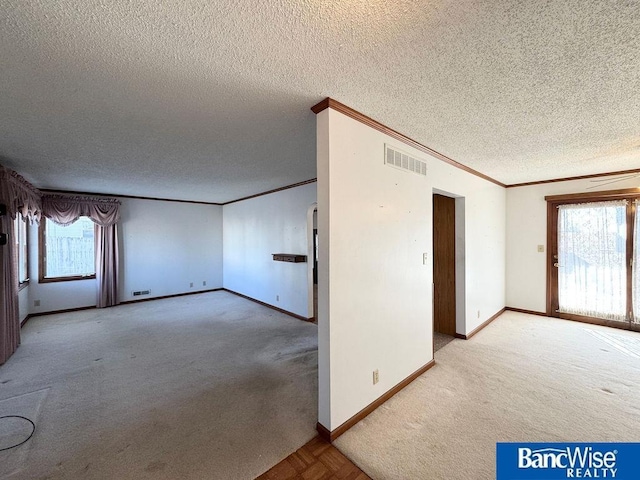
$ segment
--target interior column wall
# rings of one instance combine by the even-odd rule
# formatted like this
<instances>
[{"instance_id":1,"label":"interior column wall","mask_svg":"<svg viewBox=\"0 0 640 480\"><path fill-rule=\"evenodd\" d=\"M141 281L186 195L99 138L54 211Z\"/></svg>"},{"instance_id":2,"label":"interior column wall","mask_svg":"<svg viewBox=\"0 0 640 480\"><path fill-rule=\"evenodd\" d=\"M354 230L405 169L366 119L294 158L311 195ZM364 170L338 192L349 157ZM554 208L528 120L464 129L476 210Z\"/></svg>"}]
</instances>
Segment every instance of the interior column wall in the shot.
<instances>
[{"instance_id":1,"label":"interior column wall","mask_svg":"<svg viewBox=\"0 0 640 480\"><path fill-rule=\"evenodd\" d=\"M424 154L333 109L326 109L318 114L318 216L320 240L319 293L320 395L320 424L332 431L434 358L432 354L432 190L436 188L465 198L465 327L468 333L505 306L505 192L503 188ZM384 163L385 142L428 163L427 177L390 167ZM379 370L379 383L374 385L371 378L374 370ZM423 253L427 253L428 262L423 263Z\"/></svg>"}]
</instances>

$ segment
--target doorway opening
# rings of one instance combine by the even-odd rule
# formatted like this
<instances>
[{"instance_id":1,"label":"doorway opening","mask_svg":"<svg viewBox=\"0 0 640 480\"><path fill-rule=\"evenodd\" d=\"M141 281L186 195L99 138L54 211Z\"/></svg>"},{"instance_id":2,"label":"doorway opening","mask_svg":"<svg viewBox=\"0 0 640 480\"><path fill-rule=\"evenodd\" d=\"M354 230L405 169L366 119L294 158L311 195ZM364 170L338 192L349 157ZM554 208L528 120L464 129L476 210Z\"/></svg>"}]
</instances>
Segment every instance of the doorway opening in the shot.
<instances>
[{"instance_id":1,"label":"doorway opening","mask_svg":"<svg viewBox=\"0 0 640 480\"><path fill-rule=\"evenodd\" d=\"M462 336L466 333L465 326L465 299L464 286L465 281L464 254L465 224L464 219L464 198L445 192L434 190L433 197L433 347L434 353L442 348L458 336Z\"/></svg>"}]
</instances>

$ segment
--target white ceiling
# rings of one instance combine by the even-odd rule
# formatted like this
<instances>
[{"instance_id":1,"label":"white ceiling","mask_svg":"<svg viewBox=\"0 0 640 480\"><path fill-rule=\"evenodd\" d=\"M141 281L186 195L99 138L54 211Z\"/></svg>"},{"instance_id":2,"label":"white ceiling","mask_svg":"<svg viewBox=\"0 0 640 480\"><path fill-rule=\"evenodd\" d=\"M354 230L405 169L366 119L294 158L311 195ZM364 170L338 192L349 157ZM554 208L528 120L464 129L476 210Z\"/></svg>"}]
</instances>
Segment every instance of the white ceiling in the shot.
<instances>
[{"instance_id":1,"label":"white ceiling","mask_svg":"<svg viewBox=\"0 0 640 480\"><path fill-rule=\"evenodd\" d=\"M640 7L637 1L564 1L259 0L0 0L0 162L18 171L39 187L204 201L222 202L315 178L315 118L309 107L329 96L446 155L505 184L640 168Z\"/></svg>"}]
</instances>

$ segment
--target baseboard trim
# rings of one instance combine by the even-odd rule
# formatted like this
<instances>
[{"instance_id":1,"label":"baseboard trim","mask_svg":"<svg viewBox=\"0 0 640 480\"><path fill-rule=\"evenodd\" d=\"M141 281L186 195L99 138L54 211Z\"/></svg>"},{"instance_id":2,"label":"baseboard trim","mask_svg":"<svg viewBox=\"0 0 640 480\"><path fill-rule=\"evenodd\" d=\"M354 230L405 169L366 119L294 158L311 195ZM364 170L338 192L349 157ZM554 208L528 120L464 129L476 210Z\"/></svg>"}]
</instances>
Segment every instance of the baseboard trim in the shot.
<instances>
[{"instance_id":1,"label":"baseboard trim","mask_svg":"<svg viewBox=\"0 0 640 480\"><path fill-rule=\"evenodd\" d=\"M20 324L20 328L21 328L28 322L31 317L31 314L28 314L25 318L21 320Z\"/></svg>"},{"instance_id":2,"label":"baseboard trim","mask_svg":"<svg viewBox=\"0 0 640 480\"><path fill-rule=\"evenodd\" d=\"M221 288L193 292L189 292L149 298L124 301L119 303L119 305L131 304L136 303L171 298L212 292L224 290ZM27 322L27 321L34 317L67 313L98 308L94 305L93 306L89 306L66 309L56 310L52 311L31 313L27 315L20 325L21 329Z\"/></svg>"},{"instance_id":3,"label":"baseboard trim","mask_svg":"<svg viewBox=\"0 0 640 480\"><path fill-rule=\"evenodd\" d=\"M559 317L549 317L564 320L578 322L586 324L596 325L630 331L640 332L640 325L626 321L624 322L618 322L610 320L596 318L564 313L559 313Z\"/></svg>"},{"instance_id":4,"label":"baseboard trim","mask_svg":"<svg viewBox=\"0 0 640 480\"><path fill-rule=\"evenodd\" d=\"M462 334L456 333L455 336L457 338L467 340L471 338L479 332L486 327L497 318L506 311L506 306L499 311L468 334Z\"/></svg>"},{"instance_id":5,"label":"baseboard trim","mask_svg":"<svg viewBox=\"0 0 640 480\"><path fill-rule=\"evenodd\" d=\"M55 310L54 311L40 312L30 313L21 324L21 328L25 323L26 324L29 319L40 316L60 314L65 313L69 313L98 308L94 305L90 306L80 307L75 308Z\"/></svg>"},{"instance_id":6,"label":"baseboard trim","mask_svg":"<svg viewBox=\"0 0 640 480\"><path fill-rule=\"evenodd\" d=\"M332 432L322 425L321 423L317 422L316 427L316 429L320 437L325 440L331 443L331 442L337 438L337 436L333 437L332 436Z\"/></svg>"},{"instance_id":7,"label":"baseboard trim","mask_svg":"<svg viewBox=\"0 0 640 480\"><path fill-rule=\"evenodd\" d=\"M313 318L308 318L280 308L274 306L269 304L237 292L222 287L222 290L259 304L266 307L300 320L307 322L313 322Z\"/></svg>"},{"instance_id":8,"label":"baseboard trim","mask_svg":"<svg viewBox=\"0 0 640 480\"><path fill-rule=\"evenodd\" d=\"M515 312L539 316L548 317L547 313L535 311L523 309L512 307L505 307L506 310Z\"/></svg>"},{"instance_id":9,"label":"baseboard trim","mask_svg":"<svg viewBox=\"0 0 640 480\"><path fill-rule=\"evenodd\" d=\"M198 294L214 292L223 290L223 288L217 288L213 289L203 290L191 292L186 292L177 294L173 294L156 297L145 298L141 299L129 300L120 302L120 305L137 303L150 301L157 300L172 298Z\"/></svg>"},{"instance_id":10,"label":"baseboard trim","mask_svg":"<svg viewBox=\"0 0 640 480\"><path fill-rule=\"evenodd\" d=\"M573 321L587 324L596 325L630 331L640 332L640 325L627 322L619 322L576 315L566 314L561 313L557 316L552 316L545 313L512 307L506 307L506 310L521 313L545 317L546 318Z\"/></svg>"},{"instance_id":11,"label":"baseboard trim","mask_svg":"<svg viewBox=\"0 0 640 480\"><path fill-rule=\"evenodd\" d=\"M410 375L388 391L348 420L332 431L329 430L324 426L318 422L316 426L316 429L322 438L331 443L387 401L417 378L435 365L435 360L432 360Z\"/></svg>"}]
</instances>

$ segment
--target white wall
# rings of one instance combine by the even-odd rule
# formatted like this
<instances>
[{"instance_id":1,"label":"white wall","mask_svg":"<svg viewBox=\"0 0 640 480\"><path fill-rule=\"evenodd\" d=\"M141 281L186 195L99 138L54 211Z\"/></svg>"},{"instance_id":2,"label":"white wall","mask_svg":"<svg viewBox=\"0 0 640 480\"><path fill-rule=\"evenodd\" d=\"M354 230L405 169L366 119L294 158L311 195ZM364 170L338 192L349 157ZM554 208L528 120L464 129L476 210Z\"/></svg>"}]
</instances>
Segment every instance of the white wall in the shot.
<instances>
[{"instance_id":1,"label":"white wall","mask_svg":"<svg viewBox=\"0 0 640 480\"><path fill-rule=\"evenodd\" d=\"M20 290L18 295L19 315L20 322L23 322L26 317L28 316L29 312L29 285Z\"/></svg>"},{"instance_id":2,"label":"white wall","mask_svg":"<svg viewBox=\"0 0 640 480\"><path fill-rule=\"evenodd\" d=\"M272 253L287 253L308 255L307 232L307 213L309 208L316 200L316 184L313 183L226 205L223 212L224 260L224 287L228 289L301 316L308 317L308 296L307 263L290 263L273 261Z\"/></svg>"},{"instance_id":3,"label":"white wall","mask_svg":"<svg viewBox=\"0 0 640 480\"><path fill-rule=\"evenodd\" d=\"M547 203L544 196L564 194L635 188L640 184L637 178L606 185L600 185L616 178L611 176L597 178L558 182L507 189L507 306L544 313L546 309ZM546 251L542 253L537 251L537 245L543 245Z\"/></svg>"},{"instance_id":4,"label":"white wall","mask_svg":"<svg viewBox=\"0 0 640 480\"><path fill-rule=\"evenodd\" d=\"M122 199L120 239L122 240L121 257L122 270L121 274L120 297L121 301L222 288L222 207L218 206L165 201L130 199ZM132 297L132 291L151 290L151 295L142 297Z\"/></svg>"},{"instance_id":5,"label":"white wall","mask_svg":"<svg viewBox=\"0 0 640 480\"><path fill-rule=\"evenodd\" d=\"M319 292L319 420L328 430L333 430L432 359L432 196L434 189L464 198L465 254L465 331L459 333L468 333L505 306L505 189L430 157L336 111L328 109L318 114L318 214L320 241ZM384 165L384 142L428 162L427 178ZM372 382L373 369L379 369L380 381L375 387ZM423 252L428 254L427 266L423 264Z\"/></svg>"},{"instance_id":6,"label":"white wall","mask_svg":"<svg viewBox=\"0 0 640 480\"><path fill-rule=\"evenodd\" d=\"M30 281L28 289L28 309L30 314L85 307L96 305L96 281L92 279L39 284L39 262L38 227L34 225L29 229L29 275ZM22 297L20 297L20 308L23 308ZM39 306L35 306L35 302L39 302Z\"/></svg>"},{"instance_id":7,"label":"white wall","mask_svg":"<svg viewBox=\"0 0 640 480\"><path fill-rule=\"evenodd\" d=\"M213 289L222 287L222 206L165 201L122 198L120 233L121 274L120 279L120 301L142 298L148 298ZM28 290L29 314L91 306L96 305L96 281L92 280L46 283L38 284L38 228L31 228L29 233L30 279ZM131 292L135 290L151 290L151 295L142 297L133 297ZM36 300L40 301L40 307L33 306ZM19 308L24 309L22 296ZM207 282L206 286L201 285L203 281ZM189 287L192 281L195 287Z\"/></svg>"},{"instance_id":8,"label":"white wall","mask_svg":"<svg viewBox=\"0 0 640 480\"><path fill-rule=\"evenodd\" d=\"M464 252L459 252L456 244L456 284L462 275L464 284L459 287L464 296L462 300L457 297L456 305L457 313L460 314L461 302L464 307L463 318L458 317L456 323L456 332L460 334L469 334L504 307L506 303L505 273L506 269L506 189L438 160L427 157L429 161L428 180L437 194L447 193L456 198L456 243L463 242L459 235L464 235ZM432 198L429 197L429 252L432 259ZM430 281L433 282L432 273L430 269Z\"/></svg>"}]
</instances>

